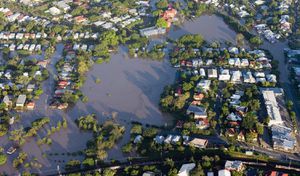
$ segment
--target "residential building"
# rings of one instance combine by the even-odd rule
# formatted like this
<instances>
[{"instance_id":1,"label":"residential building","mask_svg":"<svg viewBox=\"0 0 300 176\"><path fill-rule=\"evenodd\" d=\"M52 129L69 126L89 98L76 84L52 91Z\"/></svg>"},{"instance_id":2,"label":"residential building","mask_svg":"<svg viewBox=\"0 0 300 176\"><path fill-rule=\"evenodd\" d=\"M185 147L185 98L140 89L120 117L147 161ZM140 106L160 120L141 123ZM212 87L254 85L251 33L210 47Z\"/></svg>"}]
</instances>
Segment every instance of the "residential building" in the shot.
<instances>
[{"instance_id":1,"label":"residential building","mask_svg":"<svg viewBox=\"0 0 300 176\"><path fill-rule=\"evenodd\" d=\"M294 151L295 147L297 144L297 142L294 134L293 133L292 129L287 127L283 125L272 125L271 128L272 136L273 148L278 150L289 151Z\"/></svg>"},{"instance_id":2,"label":"residential building","mask_svg":"<svg viewBox=\"0 0 300 176\"><path fill-rule=\"evenodd\" d=\"M22 94L18 96L16 103L16 107L19 108L17 107L22 108L23 108L26 100L26 95Z\"/></svg>"},{"instance_id":3,"label":"residential building","mask_svg":"<svg viewBox=\"0 0 300 176\"><path fill-rule=\"evenodd\" d=\"M147 172L144 172L142 176L155 176L155 173L150 171L145 171Z\"/></svg>"},{"instance_id":4,"label":"residential building","mask_svg":"<svg viewBox=\"0 0 300 176\"><path fill-rule=\"evenodd\" d=\"M230 69L222 69L221 71L220 69L219 80L220 81L229 81L231 77L229 70Z\"/></svg>"},{"instance_id":5,"label":"residential building","mask_svg":"<svg viewBox=\"0 0 300 176\"><path fill-rule=\"evenodd\" d=\"M233 161L229 161L227 160L225 164L225 169L231 171L236 171L240 172L240 171L244 170L244 165L242 161L236 161L238 160Z\"/></svg>"},{"instance_id":6,"label":"residential building","mask_svg":"<svg viewBox=\"0 0 300 176\"><path fill-rule=\"evenodd\" d=\"M206 139L195 138L193 139L189 142L188 141L188 145L193 146L199 148L206 148L207 144L208 144L208 140Z\"/></svg>"},{"instance_id":7,"label":"residential building","mask_svg":"<svg viewBox=\"0 0 300 176\"><path fill-rule=\"evenodd\" d=\"M61 12L58 8L54 7L52 7L49 9L49 13L54 16L61 14Z\"/></svg>"},{"instance_id":8,"label":"residential building","mask_svg":"<svg viewBox=\"0 0 300 176\"><path fill-rule=\"evenodd\" d=\"M194 119L206 119L207 117L207 113L205 108L203 107L192 105L190 105L187 110L186 114L189 115L193 115Z\"/></svg>"},{"instance_id":9,"label":"residential building","mask_svg":"<svg viewBox=\"0 0 300 176\"><path fill-rule=\"evenodd\" d=\"M232 71L232 75L231 80L232 83L240 83L241 82L241 78L242 74L241 71L237 70L238 71Z\"/></svg>"},{"instance_id":10,"label":"residential building","mask_svg":"<svg viewBox=\"0 0 300 176\"><path fill-rule=\"evenodd\" d=\"M217 69L208 69L208 78L218 78L218 76Z\"/></svg>"},{"instance_id":11,"label":"residential building","mask_svg":"<svg viewBox=\"0 0 300 176\"><path fill-rule=\"evenodd\" d=\"M218 176L231 176L231 172L225 169L221 170L218 171Z\"/></svg>"},{"instance_id":12,"label":"residential building","mask_svg":"<svg viewBox=\"0 0 300 176\"><path fill-rule=\"evenodd\" d=\"M166 33L166 29L162 28L158 28L154 26L154 27L145 28L140 30L140 34L143 36L148 37L156 35L161 35Z\"/></svg>"},{"instance_id":13,"label":"residential building","mask_svg":"<svg viewBox=\"0 0 300 176\"><path fill-rule=\"evenodd\" d=\"M262 90L263 97L265 102L265 104L267 111L269 118L270 116L270 121L268 125L270 126L274 125L283 124L282 118L280 112L279 107L277 102L275 93L271 90Z\"/></svg>"},{"instance_id":14,"label":"residential building","mask_svg":"<svg viewBox=\"0 0 300 176\"><path fill-rule=\"evenodd\" d=\"M2 102L6 105L6 109L9 109L7 108L12 107L12 102L9 97L8 95L5 95Z\"/></svg>"},{"instance_id":15,"label":"residential building","mask_svg":"<svg viewBox=\"0 0 300 176\"><path fill-rule=\"evenodd\" d=\"M178 173L178 176L189 176L190 171L194 169L196 165L194 164L196 163L189 163L187 164L183 164L180 169Z\"/></svg>"},{"instance_id":16,"label":"residential building","mask_svg":"<svg viewBox=\"0 0 300 176\"><path fill-rule=\"evenodd\" d=\"M211 81L212 80L199 80L201 81L197 84L197 88L200 88L206 91L210 89Z\"/></svg>"}]
</instances>

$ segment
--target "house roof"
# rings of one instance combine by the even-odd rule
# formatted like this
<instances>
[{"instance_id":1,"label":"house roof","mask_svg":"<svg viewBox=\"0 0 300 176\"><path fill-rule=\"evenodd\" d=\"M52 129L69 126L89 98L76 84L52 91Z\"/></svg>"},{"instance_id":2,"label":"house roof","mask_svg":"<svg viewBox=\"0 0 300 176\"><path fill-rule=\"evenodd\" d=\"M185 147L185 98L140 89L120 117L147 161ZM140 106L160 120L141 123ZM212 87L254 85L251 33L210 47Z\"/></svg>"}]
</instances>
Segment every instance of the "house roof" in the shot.
<instances>
[{"instance_id":1,"label":"house roof","mask_svg":"<svg viewBox=\"0 0 300 176\"><path fill-rule=\"evenodd\" d=\"M26 100L26 95L22 94L23 95L19 95L16 102L18 104L24 104Z\"/></svg>"},{"instance_id":2,"label":"house roof","mask_svg":"<svg viewBox=\"0 0 300 176\"><path fill-rule=\"evenodd\" d=\"M178 173L178 176L189 176L189 172L194 169L196 165L194 164L196 163L189 163L187 164L183 164L180 169Z\"/></svg>"},{"instance_id":3,"label":"house roof","mask_svg":"<svg viewBox=\"0 0 300 176\"><path fill-rule=\"evenodd\" d=\"M194 113L196 115L202 115L206 116L207 114L206 113L206 109L203 107L192 105L190 105L187 110L188 113Z\"/></svg>"},{"instance_id":4,"label":"house roof","mask_svg":"<svg viewBox=\"0 0 300 176\"><path fill-rule=\"evenodd\" d=\"M194 138L194 139L189 142L191 144L201 146L206 146L208 141L207 139Z\"/></svg>"}]
</instances>

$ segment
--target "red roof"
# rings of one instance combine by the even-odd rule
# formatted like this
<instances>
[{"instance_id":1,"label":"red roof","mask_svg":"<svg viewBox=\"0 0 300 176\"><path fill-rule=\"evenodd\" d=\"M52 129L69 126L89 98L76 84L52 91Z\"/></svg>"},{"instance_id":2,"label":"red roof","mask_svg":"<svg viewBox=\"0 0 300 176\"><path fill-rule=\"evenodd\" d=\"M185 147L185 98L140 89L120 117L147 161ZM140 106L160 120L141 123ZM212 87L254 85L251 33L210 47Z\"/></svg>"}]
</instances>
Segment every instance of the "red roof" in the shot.
<instances>
[{"instance_id":1,"label":"red roof","mask_svg":"<svg viewBox=\"0 0 300 176\"><path fill-rule=\"evenodd\" d=\"M35 107L35 103L34 102L30 102L28 103L27 104L27 108L34 108Z\"/></svg>"},{"instance_id":2,"label":"red roof","mask_svg":"<svg viewBox=\"0 0 300 176\"><path fill-rule=\"evenodd\" d=\"M59 81L58 85L60 86L64 86L68 85L68 82L66 81Z\"/></svg>"},{"instance_id":3,"label":"red roof","mask_svg":"<svg viewBox=\"0 0 300 176\"><path fill-rule=\"evenodd\" d=\"M83 16L78 16L74 17L74 20L78 23L80 23L86 21L86 18Z\"/></svg>"}]
</instances>

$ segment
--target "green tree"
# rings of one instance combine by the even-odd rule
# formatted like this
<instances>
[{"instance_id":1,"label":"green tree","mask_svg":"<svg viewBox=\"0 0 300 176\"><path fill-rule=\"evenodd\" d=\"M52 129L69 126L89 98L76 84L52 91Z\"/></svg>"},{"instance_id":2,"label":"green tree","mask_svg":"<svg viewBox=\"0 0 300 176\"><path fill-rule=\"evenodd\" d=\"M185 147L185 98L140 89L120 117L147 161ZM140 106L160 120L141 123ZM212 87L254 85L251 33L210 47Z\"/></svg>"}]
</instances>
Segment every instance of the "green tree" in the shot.
<instances>
[{"instance_id":1,"label":"green tree","mask_svg":"<svg viewBox=\"0 0 300 176\"><path fill-rule=\"evenodd\" d=\"M142 129L142 125L138 124L133 124L133 125L130 132L132 134L142 134L143 130Z\"/></svg>"},{"instance_id":2,"label":"green tree","mask_svg":"<svg viewBox=\"0 0 300 176\"><path fill-rule=\"evenodd\" d=\"M264 131L264 126L260 123L256 123L256 128L257 132L259 135L263 135Z\"/></svg>"},{"instance_id":3,"label":"green tree","mask_svg":"<svg viewBox=\"0 0 300 176\"><path fill-rule=\"evenodd\" d=\"M256 37L252 37L250 40L250 43L253 45L258 46L262 44L263 44L263 40L258 36L254 36Z\"/></svg>"},{"instance_id":4,"label":"green tree","mask_svg":"<svg viewBox=\"0 0 300 176\"><path fill-rule=\"evenodd\" d=\"M249 112L248 115L247 113L245 117L244 117L241 125L244 129L249 130L253 129L254 126L257 122L257 118L253 112Z\"/></svg>"},{"instance_id":5,"label":"green tree","mask_svg":"<svg viewBox=\"0 0 300 176\"><path fill-rule=\"evenodd\" d=\"M0 166L5 164L7 161L7 156L5 154L1 153L0 154Z\"/></svg>"},{"instance_id":6,"label":"green tree","mask_svg":"<svg viewBox=\"0 0 300 176\"><path fill-rule=\"evenodd\" d=\"M116 174L116 170L108 169L104 169L103 174L103 176L115 176Z\"/></svg>"},{"instance_id":7,"label":"green tree","mask_svg":"<svg viewBox=\"0 0 300 176\"><path fill-rule=\"evenodd\" d=\"M203 169L201 165L202 164L197 164L196 168L191 171L190 176L205 176L205 174Z\"/></svg>"},{"instance_id":8,"label":"green tree","mask_svg":"<svg viewBox=\"0 0 300 176\"><path fill-rule=\"evenodd\" d=\"M159 9L166 9L168 6L168 1L166 0L160 0L156 3L156 7Z\"/></svg>"},{"instance_id":9,"label":"green tree","mask_svg":"<svg viewBox=\"0 0 300 176\"><path fill-rule=\"evenodd\" d=\"M11 131L9 139L12 140L16 142L18 142L19 146L20 145L24 144L25 140L24 137L25 133L23 129L24 128L19 128L21 129L18 129Z\"/></svg>"},{"instance_id":10,"label":"green tree","mask_svg":"<svg viewBox=\"0 0 300 176\"><path fill-rule=\"evenodd\" d=\"M293 102L290 100L288 100L286 104L286 106L289 112L290 111L291 111L293 107Z\"/></svg>"},{"instance_id":11,"label":"green tree","mask_svg":"<svg viewBox=\"0 0 300 176\"><path fill-rule=\"evenodd\" d=\"M156 26L160 28L167 28L168 26L168 22L163 18L158 18L156 22Z\"/></svg>"},{"instance_id":12,"label":"green tree","mask_svg":"<svg viewBox=\"0 0 300 176\"><path fill-rule=\"evenodd\" d=\"M244 40L245 38L243 34L240 33L236 35L236 40L237 46L242 47L244 44Z\"/></svg>"},{"instance_id":13,"label":"green tree","mask_svg":"<svg viewBox=\"0 0 300 176\"><path fill-rule=\"evenodd\" d=\"M122 152L126 153L130 153L133 149L132 143L129 143L125 145L122 147Z\"/></svg>"}]
</instances>

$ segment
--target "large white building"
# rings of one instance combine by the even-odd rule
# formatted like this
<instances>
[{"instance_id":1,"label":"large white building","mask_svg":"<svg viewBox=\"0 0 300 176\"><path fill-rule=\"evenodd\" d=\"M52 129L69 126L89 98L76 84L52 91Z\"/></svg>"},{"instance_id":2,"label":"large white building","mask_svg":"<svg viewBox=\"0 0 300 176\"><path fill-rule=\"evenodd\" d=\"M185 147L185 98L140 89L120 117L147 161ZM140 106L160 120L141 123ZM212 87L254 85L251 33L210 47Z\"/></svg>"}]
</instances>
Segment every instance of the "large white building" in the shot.
<instances>
[{"instance_id":1,"label":"large white building","mask_svg":"<svg viewBox=\"0 0 300 176\"><path fill-rule=\"evenodd\" d=\"M281 115L279 109L278 105L274 91L270 90L262 90L263 97L265 102L265 104L267 111L268 115L270 118L269 126L281 124L283 123Z\"/></svg>"}]
</instances>

